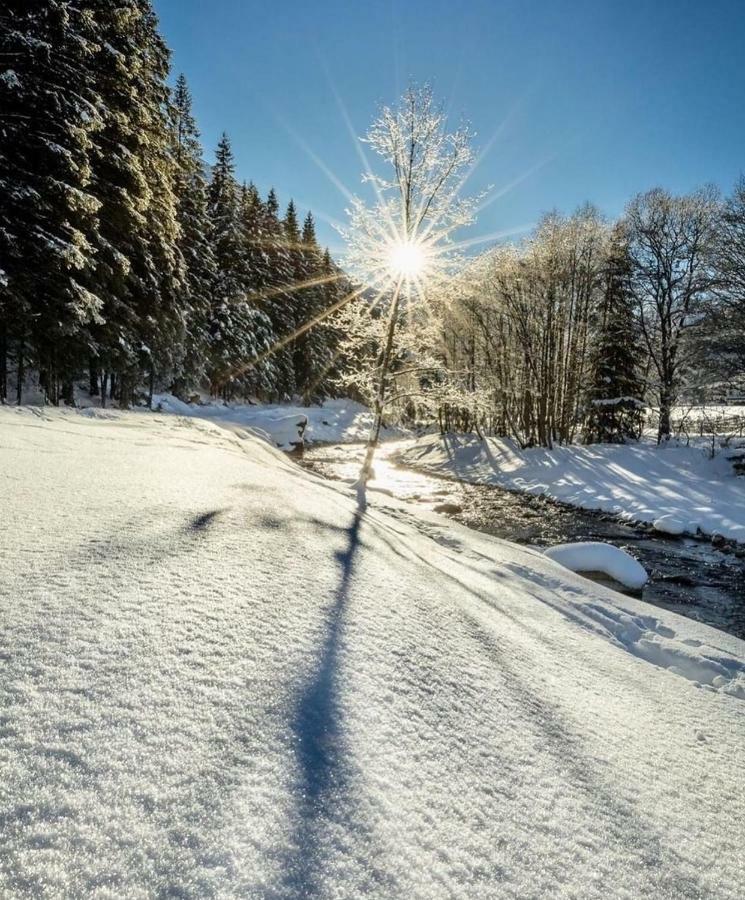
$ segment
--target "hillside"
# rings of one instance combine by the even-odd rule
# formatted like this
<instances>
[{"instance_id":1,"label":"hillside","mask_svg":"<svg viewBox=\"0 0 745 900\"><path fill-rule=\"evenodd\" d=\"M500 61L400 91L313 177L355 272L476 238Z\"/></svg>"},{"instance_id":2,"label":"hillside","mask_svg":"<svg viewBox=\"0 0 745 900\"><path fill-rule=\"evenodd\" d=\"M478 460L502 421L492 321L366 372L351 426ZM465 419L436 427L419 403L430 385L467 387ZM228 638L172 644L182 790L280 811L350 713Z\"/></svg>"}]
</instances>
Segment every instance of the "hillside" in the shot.
<instances>
[{"instance_id":1,"label":"hillside","mask_svg":"<svg viewBox=\"0 0 745 900\"><path fill-rule=\"evenodd\" d=\"M361 516L348 492L302 471L261 440L223 430L215 423L163 414L0 409L0 661L0 729L0 896L426 897L739 898L745 893L742 848L745 837L745 644L735 638L598 587L534 553L379 497Z\"/></svg>"}]
</instances>

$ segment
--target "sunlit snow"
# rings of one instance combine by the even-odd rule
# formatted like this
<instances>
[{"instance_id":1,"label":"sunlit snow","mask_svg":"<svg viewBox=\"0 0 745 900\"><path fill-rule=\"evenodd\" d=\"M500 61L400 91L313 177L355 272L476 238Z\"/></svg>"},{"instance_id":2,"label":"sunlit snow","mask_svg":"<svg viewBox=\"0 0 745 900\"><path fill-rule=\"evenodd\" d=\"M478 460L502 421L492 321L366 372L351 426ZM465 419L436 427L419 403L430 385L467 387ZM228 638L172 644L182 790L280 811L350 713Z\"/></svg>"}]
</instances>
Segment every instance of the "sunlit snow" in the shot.
<instances>
[{"instance_id":1,"label":"sunlit snow","mask_svg":"<svg viewBox=\"0 0 745 900\"><path fill-rule=\"evenodd\" d=\"M745 644L730 636L594 585L542 556L376 495L361 515L348 491L300 470L265 442L198 419L145 413L77 412L1 408L0 413L0 578L1 608L0 895L138 897L656 898L741 898L745 889L741 848L745 840Z\"/></svg>"}]
</instances>

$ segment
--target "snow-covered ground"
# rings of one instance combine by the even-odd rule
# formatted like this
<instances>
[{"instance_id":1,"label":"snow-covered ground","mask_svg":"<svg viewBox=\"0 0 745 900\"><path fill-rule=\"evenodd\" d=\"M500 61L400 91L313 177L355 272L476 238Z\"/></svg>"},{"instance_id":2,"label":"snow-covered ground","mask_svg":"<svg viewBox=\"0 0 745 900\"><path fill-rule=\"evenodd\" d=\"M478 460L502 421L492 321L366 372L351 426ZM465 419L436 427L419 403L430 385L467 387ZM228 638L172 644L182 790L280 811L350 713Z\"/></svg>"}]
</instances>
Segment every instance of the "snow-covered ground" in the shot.
<instances>
[{"instance_id":1,"label":"snow-covered ground","mask_svg":"<svg viewBox=\"0 0 745 900\"><path fill-rule=\"evenodd\" d=\"M154 397L153 409L185 416L204 418L234 428L244 428L256 432L283 449L290 449L293 442L298 441L298 424L305 422L304 440L309 443L317 442L340 443L362 441L367 439L374 417L367 407L348 399L338 399L326 400L322 406L306 406L254 404L227 404L216 402L197 404L186 403L169 394L161 394ZM383 428L382 439L402 436L407 433L401 428Z\"/></svg>"},{"instance_id":2,"label":"snow-covered ground","mask_svg":"<svg viewBox=\"0 0 745 900\"><path fill-rule=\"evenodd\" d=\"M0 409L0 896L58 897L601 898L739 898L745 894L745 642L592 584L530 549L517 547L377 495L362 516L347 489L303 472L266 443L199 418L110 412Z\"/></svg>"},{"instance_id":3,"label":"snow-covered ground","mask_svg":"<svg viewBox=\"0 0 745 900\"><path fill-rule=\"evenodd\" d=\"M402 459L407 464L474 483L494 484L545 496L586 509L602 509L648 524L662 519L660 530L721 535L745 543L745 478L736 476L724 454L710 458L702 448L679 446L658 447L654 442L624 445L601 445L557 447L551 450L540 448L521 450L509 440L461 435L430 435L421 439L403 454Z\"/></svg>"}]
</instances>

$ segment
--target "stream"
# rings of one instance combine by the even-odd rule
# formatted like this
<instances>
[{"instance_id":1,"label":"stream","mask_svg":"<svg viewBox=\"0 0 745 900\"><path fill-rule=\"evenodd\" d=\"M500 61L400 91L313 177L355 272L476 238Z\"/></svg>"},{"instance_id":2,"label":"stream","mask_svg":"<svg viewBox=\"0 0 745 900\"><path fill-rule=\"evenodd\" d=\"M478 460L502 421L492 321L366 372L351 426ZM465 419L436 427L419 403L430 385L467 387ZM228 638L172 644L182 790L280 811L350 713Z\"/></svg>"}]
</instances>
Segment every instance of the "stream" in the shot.
<instances>
[{"instance_id":1,"label":"stream","mask_svg":"<svg viewBox=\"0 0 745 900\"><path fill-rule=\"evenodd\" d=\"M396 464L395 458L410 442L406 440L386 442L376 452L375 478L368 487L444 514L466 526L516 543L540 547L579 541L604 541L622 548L637 558L649 573L650 579L641 594L642 600L721 629L745 639L745 559L730 551L715 549L708 540L661 535L646 526L626 522L610 514L583 510L530 494L512 492L497 486L468 484ZM364 444L343 444L339 445L306 445L301 464L326 478L351 482L356 479L362 460Z\"/></svg>"}]
</instances>

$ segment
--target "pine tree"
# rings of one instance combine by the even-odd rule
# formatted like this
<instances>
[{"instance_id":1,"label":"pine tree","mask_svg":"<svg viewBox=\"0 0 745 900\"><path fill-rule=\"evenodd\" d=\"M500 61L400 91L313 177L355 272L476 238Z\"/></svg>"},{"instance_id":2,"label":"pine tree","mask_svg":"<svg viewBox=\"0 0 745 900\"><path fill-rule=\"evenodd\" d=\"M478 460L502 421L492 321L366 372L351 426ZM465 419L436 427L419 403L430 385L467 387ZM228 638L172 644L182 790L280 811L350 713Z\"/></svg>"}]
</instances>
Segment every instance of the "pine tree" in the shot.
<instances>
[{"instance_id":1,"label":"pine tree","mask_svg":"<svg viewBox=\"0 0 745 900\"><path fill-rule=\"evenodd\" d=\"M93 268L93 239L99 202L91 195L90 140L102 124L90 70L90 60L96 48L92 14L84 6L63 2L29 3L24 0L6 0L0 19L0 58L11 66L0 75L0 313L0 397L4 400L7 388L7 353L12 349L16 356L19 404L26 357L42 370L44 385L51 401L56 403L63 383L66 399L71 399L71 380L89 323L100 320L102 303L99 293L86 287L87 277Z\"/></svg>"},{"instance_id":2,"label":"pine tree","mask_svg":"<svg viewBox=\"0 0 745 900\"><path fill-rule=\"evenodd\" d=\"M643 385L639 373L639 335L635 324L633 301L630 289L631 265L627 246L620 229L616 228L611 235L609 251L604 276L604 295L590 367L591 381L588 399L589 407L584 439L589 443L594 442L624 443L639 438L643 422Z\"/></svg>"},{"instance_id":3,"label":"pine tree","mask_svg":"<svg viewBox=\"0 0 745 900\"><path fill-rule=\"evenodd\" d=\"M183 369L175 381L174 389L178 394L187 395L205 380L209 338L210 292L216 276L215 262L209 235L209 219L207 205L207 188L198 129L192 112L192 99L184 74L178 77L174 91L171 112L173 149L176 171L177 218L179 226L178 247L185 264L185 281L181 304L185 331Z\"/></svg>"},{"instance_id":4,"label":"pine tree","mask_svg":"<svg viewBox=\"0 0 745 900\"><path fill-rule=\"evenodd\" d=\"M97 6L96 21L99 27L99 50L93 62L105 127L95 137L93 152L93 192L101 204L95 280L105 297L104 321L95 332L96 346L92 369L101 368L115 376L121 405L129 404L136 384L143 375L149 376L151 388L156 375L167 377L179 368L183 355L184 324L178 304L183 288L183 265L177 244L178 232L174 186L176 174L171 149L171 135L166 113L168 96L168 51L157 31L155 15L148 0L122 0L115 5L102 3Z\"/></svg>"},{"instance_id":5,"label":"pine tree","mask_svg":"<svg viewBox=\"0 0 745 900\"><path fill-rule=\"evenodd\" d=\"M270 318L275 342L281 342L293 333L295 325L291 288L295 280L291 252L291 244L287 236L287 227L293 232L293 215L288 226L279 219L279 206L274 189L270 189L264 208L262 231L263 244L267 257L269 279L266 289L267 296L266 311ZM291 343L278 347L272 354L274 398L279 401L288 399L295 393L295 377ZM294 229L297 229L297 220L294 216Z\"/></svg>"},{"instance_id":6,"label":"pine tree","mask_svg":"<svg viewBox=\"0 0 745 900\"><path fill-rule=\"evenodd\" d=\"M255 363L270 347L272 340L272 327L268 316L250 300L251 288L250 270L235 174L234 158L228 137L224 134L219 142L208 195L208 209L210 221L210 233L215 260L216 272L211 294L209 377L212 393L228 399L235 395L259 392L264 388L263 369Z\"/></svg>"},{"instance_id":7,"label":"pine tree","mask_svg":"<svg viewBox=\"0 0 745 900\"><path fill-rule=\"evenodd\" d=\"M302 324L311 323L333 304L336 279L329 253L321 254L317 241L312 213L308 212L303 225L302 238L302 262L301 279L306 285L298 296L299 316ZM306 403L312 402L314 397L320 398L325 394L327 377L332 358L333 333L326 322L321 320L299 336L295 351L296 369L298 380L298 388L302 393Z\"/></svg>"}]
</instances>

